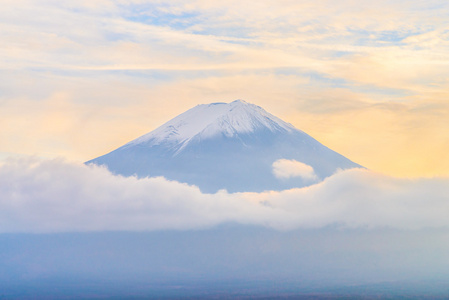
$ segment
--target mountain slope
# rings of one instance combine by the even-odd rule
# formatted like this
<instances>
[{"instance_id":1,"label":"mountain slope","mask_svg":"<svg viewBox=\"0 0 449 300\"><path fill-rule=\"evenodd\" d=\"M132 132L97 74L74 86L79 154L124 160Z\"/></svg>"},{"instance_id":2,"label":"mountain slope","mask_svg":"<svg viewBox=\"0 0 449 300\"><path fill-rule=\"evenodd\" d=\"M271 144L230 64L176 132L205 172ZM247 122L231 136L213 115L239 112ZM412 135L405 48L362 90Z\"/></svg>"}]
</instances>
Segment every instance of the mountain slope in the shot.
<instances>
[{"instance_id":1,"label":"mountain slope","mask_svg":"<svg viewBox=\"0 0 449 300\"><path fill-rule=\"evenodd\" d=\"M112 172L127 176L136 175L140 177L153 176L163 176L169 179L196 185L204 192L215 192L221 189L226 189L230 192L276 190L305 186L314 183L308 178L301 177L277 178L273 172L273 163L280 159L296 160L312 167L318 179L322 179L333 174L338 169L356 168L360 166L326 147L308 135L257 106L240 100L229 103L215 103L197 106L176 117L153 131L136 139L109 153L87 162L107 166Z\"/></svg>"}]
</instances>

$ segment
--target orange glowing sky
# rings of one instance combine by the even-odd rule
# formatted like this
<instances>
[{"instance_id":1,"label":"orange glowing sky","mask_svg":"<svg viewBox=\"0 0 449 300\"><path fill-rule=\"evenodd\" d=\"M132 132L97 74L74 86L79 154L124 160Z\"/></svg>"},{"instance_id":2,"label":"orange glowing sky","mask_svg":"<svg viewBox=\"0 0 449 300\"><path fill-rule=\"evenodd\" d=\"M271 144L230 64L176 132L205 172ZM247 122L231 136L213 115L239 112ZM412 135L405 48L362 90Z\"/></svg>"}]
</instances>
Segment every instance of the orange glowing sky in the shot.
<instances>
[{"instance_id":1,"label":"orange glowing sky","mask_svg":"<svg viewBox=\"0 0 449 300\"><path fill-rule=\"evenodd\" d=\"M197 104L242 99L260 106L308 133L327 146L365 167L391 175L407 177L449 175L449 5L446 1L393 0L387 1L322 0L314 1L217 1L213 0L173 1L107 0L95 1L5 0L0 11L0 160L13 155L35 155L45 157L63 157L77 161L85 161L103 154L149 131Z\"/></svg>"}]
</instances>

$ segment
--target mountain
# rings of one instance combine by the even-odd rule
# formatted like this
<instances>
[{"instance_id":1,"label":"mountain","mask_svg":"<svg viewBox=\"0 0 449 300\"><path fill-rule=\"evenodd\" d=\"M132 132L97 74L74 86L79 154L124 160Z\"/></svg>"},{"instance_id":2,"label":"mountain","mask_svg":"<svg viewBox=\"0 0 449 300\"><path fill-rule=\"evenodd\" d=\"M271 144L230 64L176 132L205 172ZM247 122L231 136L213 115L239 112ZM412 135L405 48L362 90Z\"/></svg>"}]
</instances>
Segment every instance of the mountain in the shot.
<instances>
[{"instance_id":1,"label":"mountain","mask_svg":"<svg viewBox=\"0 0 449 300\"><path fill-rule=\"evenodd\" d=\"M267 112L262 108L239 99L230 103L215 103L199 105L181 114L153 131L130 142L109 153L87 162L106 166L113 173L127 176L136 175L140 177L155 176L163 176L168 179L196 185L204 192L215 192L221 189L225 189L230 192L277 190L306 186L331 175L339 169L357 168L361 166L326 147L302 131ZM288 176L291 168L305 170L314 176ZM273 165L286 168L287 176L282 176L274 172ZM294 172L290 175L302 175Z\"/></svg>"}]
</instances>

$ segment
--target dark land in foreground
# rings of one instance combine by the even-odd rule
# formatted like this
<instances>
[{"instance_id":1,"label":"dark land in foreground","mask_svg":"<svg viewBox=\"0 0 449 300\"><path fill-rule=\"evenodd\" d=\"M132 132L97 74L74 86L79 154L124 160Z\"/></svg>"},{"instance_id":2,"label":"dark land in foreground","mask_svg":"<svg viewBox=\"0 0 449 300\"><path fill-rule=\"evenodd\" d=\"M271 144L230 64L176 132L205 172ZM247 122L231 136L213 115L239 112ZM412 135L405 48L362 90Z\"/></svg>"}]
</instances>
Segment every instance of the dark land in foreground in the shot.
<instances>
[{"instance_id":1,"label":"dark land in foreground","mask_svg":"<svg viewBox=\"0 0 449 300\"><path fill-rule=\"evenodd\" d=\"M258 227L228 224L213 229L182 231L74 233L42 234L0 234L0 299L73 299L77 298L108 299L143 299L147 298L176 299L359 299L449 299L449 247L447 230L422 230L418 231L343 229L334 228L282 231Z\"/></svg>"},{"instance_id":2,"label":"dark land in foreground","mask_svg":"<svg viewBox=\"0 0 449 300\"><path fill-rule=\"evenodd\" d=\"M449 289L446 282L390 282L351 286L330 286L326 287L314 286L304 286L299 282L249 281L226 281L214 282L200 281L192 282L184 281L168 283L154 281L136 280L130 282L101 280L85 281L81 279L60 279L37 280L25 281L17 285L2 285L1 299L449 299Z\"/></svg>"}]
</instances>

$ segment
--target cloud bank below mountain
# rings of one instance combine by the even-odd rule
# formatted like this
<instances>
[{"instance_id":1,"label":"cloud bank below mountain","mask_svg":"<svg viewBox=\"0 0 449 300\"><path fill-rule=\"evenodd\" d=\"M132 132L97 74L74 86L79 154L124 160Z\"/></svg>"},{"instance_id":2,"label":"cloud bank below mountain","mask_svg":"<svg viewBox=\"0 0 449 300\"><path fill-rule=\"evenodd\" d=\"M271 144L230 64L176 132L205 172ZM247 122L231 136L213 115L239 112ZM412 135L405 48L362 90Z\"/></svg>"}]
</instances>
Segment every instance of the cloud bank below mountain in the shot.
<instances>
[{"instance_id":1,"label":"cloud bank below mountain","mask_svg":"<svg viewBox=\"0 0 449 300\"><path fill-rule=\"evenodd\" d=\"M281 230L335 226L345 228L385 228L406 229L443 228L449 226L449 178L404 179L391 177L363 169L355 169L339 172L319 183L305 188L292 189L279 192L269 191L258 193L229 193L223 190L213 194L203 194L197 187L168 180L161 177L140 179L133 177L115 176L102 167L81 165L60 160L19 159L6 161L0 168L0 232L60 232L125 230L138 231L172 229L180 230L210 228L222 223L235 223L265 226Z\"/></svg>"}]
</instances>

